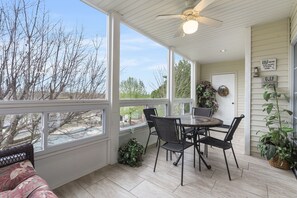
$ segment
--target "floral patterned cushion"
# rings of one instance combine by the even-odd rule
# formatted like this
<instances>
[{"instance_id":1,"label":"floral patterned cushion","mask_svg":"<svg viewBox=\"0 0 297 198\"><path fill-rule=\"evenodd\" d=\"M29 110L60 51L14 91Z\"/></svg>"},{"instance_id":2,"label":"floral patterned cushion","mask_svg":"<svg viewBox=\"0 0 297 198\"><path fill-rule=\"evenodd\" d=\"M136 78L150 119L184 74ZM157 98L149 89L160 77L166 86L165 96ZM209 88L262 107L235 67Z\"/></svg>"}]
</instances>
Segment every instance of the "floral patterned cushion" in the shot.
<instances>
[{"instance_id":1,"label":"floral patterned cushion","mask_svg":"<svg viewBox=\"0 0 297 198\"><path fill-rule=\"evenodd\" d=\"M0 192L0 198L24 198L20 193L16 193L15 191L14 194L12 190L7 190L9 191Z\"/></svg>"},{"instance_id":2,"label":"floral patterned cushion","mask_svg":"<svg viewBox=\"0 0 297 198\"><path fill-rule=\"evenodd\" d=\"M26 198L24 197L33 198L57 198L57 197L54 193L50 191L48 186L45 180L38 176L39 175L35 175L31 177L22 182L18 185L17 185L15 189L7 191L1 192L0 193L0 198Z\"/></svg>"},{"instance_id":3,"label":"floral patterned cushion","mask_svg":"<svg viewBox=\"0 0 297 198\"><path fill-rule=\"evenodd\" d=\"M11 192L11 190L7 191L0 192L0 198L10 198L10 196L9 196Z\"/></svg>"},{"instance_id":4,"label":"floral patterned cushion","mask_svg":"<svg viewBox=\"0 0 297 198\"><path fill-rule=\"evenodd\" d=\"M43 189L38 189L35 191L28 197L30 198L58 198L52 191Z\"/></svg>"},{"instance_id":5,"label":"floral patterned cushion","mask_svg":"<svg viewBox=\"0 0 297 198\"><path fill-rule=\"evenodd\" d=\"M25 161L20 162L4 167L0 168L0 191L5 191L14 189L16 186L22 182L30 177L34 176L36 173L36 172L33 166L29 160L25 160Z\"/></svg>"}]
</instances>

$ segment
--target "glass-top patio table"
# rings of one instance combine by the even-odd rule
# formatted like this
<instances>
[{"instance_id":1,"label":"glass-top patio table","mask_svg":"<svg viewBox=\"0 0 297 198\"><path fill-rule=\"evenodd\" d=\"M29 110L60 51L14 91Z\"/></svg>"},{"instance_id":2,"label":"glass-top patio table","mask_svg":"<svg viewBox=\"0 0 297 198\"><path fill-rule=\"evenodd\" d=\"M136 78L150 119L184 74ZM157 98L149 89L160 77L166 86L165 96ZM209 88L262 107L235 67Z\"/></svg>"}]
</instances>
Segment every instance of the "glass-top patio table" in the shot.
<instances>
[{"instance_id":1,"label":"glass-top patio table","mask_svg":"<svg viewBox=\"0 0 297 198\"><path fill-rule=\"evenodd\" d=\"M185 127L199 127L197 128L206 127L214 127L221 126L223 123L223 121L219 119L212 117L197 116L189 115L184 115L180 116L176 116L175 117L179 117L181 120L181 125ZM170 117L174 117L174 116L168 116Z\"/></svg>"},{"instance_id":2,"label":"glass-top patio table","mask_svg":"<svg viewBox=\"0 0 297 198\"><path fill-rule=\"evenodd\" d=\"M191 115L183 115L179 116L166 116L169 117L173 117L177 118L177 117L181 119L181 125L184 127L190 127L194 128L193 133L194 145L199 155L199 157L203 162L208 169L212 168L211 167L211 166L207 164L198 148L197 141L197 137L199 128L206 127L217 127L222 125L223 123L223 121L219 119L212 117L197 116ZM175 163L174 161L174 165L177 165L180 159L180 156ZM194 153L194 167L195 165L195 151ZM200 163L199 164L199 170L201 170Z\"/></svg>"}]
</instances>

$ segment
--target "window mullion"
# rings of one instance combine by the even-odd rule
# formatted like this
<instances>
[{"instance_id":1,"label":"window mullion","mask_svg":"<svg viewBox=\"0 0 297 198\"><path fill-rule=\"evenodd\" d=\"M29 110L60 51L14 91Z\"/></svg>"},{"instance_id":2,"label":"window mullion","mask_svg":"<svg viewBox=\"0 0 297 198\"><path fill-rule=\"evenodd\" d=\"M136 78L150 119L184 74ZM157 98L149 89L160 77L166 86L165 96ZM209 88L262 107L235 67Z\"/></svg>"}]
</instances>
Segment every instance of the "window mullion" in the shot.
<instances>
[{"instance_id":1,"label":"window mullion","mask_svg":"<svg viewBox=\"0 0 297 198\"><path fill-rule=\"evenodd\" d=\"M42 115L42 130L41 139L41 143L43 150L47 150L48 146L48 122L49 118L48 115L50 115L46 112L43 112Z\"/></svg>"},{"instance_id":2,"label":"window mullion","mask_svg":"<svg viewBox=\"0 0 297 198\"><path fill-rule=\"evenodd\" d=\"M173 102L175 93L175 87L174 70L174 53L173 48L170 48L169 51L169 64L168 73L169 71L168 87L167 85L168 89L167 95L169 98L169 106L167 110L168 115L171 115L173 110L172 111L173 106Z\"/></svg>"}]
</instances>

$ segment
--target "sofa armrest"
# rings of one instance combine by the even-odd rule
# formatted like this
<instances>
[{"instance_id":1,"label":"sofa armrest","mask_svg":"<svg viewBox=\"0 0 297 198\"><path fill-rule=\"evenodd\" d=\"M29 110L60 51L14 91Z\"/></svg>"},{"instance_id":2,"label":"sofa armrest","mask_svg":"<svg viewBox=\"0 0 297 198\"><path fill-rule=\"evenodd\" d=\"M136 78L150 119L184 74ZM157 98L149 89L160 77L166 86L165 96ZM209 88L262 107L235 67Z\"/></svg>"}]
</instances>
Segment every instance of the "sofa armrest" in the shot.
<instances>
[{"instance_id":1,"label":"sofa armrest","mask_svg":"<svg viewBox=\"0 0 297 198\"><path fill-rule=\"evenodd\" d=\"M33 145L30 143L26 144L20 145L2 150L0 150L0 167L4 167L14 163L26 160L29 159L34 167L34 152Z\"/></svg>"}]
</instances>

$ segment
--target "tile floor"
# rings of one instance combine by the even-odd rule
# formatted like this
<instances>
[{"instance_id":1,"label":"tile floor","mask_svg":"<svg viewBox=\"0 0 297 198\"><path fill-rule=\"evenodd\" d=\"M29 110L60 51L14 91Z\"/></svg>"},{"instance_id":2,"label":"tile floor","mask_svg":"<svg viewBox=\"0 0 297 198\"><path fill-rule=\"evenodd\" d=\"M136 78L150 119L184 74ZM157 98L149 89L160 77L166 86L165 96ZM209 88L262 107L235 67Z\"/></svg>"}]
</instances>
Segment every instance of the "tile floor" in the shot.
<instances>
[{"instance_id":1,"label":"tile floor","mask_svg":"<svg viewBox=\"0 0 297 198\"><path fill-rule=\"evenodd\" d=\"M231 152L227 152L232 181L229 181L223 155L222 150L214 148L209 148L209 155L206 159L212 167L210 171L202 164L202 172L198 171L198 157L195 169L193 166L193 149L189 148L185 155L184 186L180 186L180 177L181 165L174 166L170 160L166 162L165 151L161 149L155 174L153 170L156 153L156 147L150 148L144 158L143 165L137 168L133 168L123 165L117 164L108 166L94 172L58 188L53 191L61 198L81 198L108 197L112 198L133 197L152 197L156 198L177 197L201 197L205 198L212 197L234 197L238 198L243 197L267 197L272 198L276 197L297 198L297 180L291 171L286 171L270 167L267 161L259 158L243 155L243 130L238 130L234 139L234 148L240 168L237 168Z\"/></svg>"}]
</instances>

